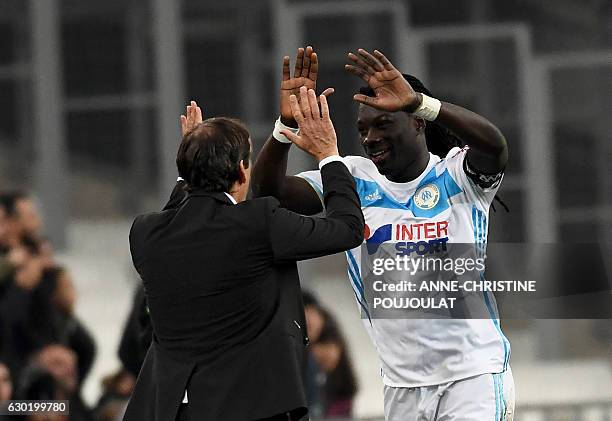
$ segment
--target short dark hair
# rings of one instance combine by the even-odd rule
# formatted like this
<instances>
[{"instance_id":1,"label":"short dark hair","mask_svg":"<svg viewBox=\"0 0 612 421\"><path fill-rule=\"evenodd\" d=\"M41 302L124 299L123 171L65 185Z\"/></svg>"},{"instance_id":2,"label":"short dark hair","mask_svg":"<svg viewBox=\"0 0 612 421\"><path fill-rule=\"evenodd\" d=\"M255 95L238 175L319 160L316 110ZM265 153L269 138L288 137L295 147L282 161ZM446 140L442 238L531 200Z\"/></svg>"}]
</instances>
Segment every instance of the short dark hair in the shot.
<instances>
[{"instance_id":1,"label":"short dark hair","mask_svg":"<svg viewBox=\"0 0 612 421\"><path fill-rule=\"evenodd\" d=\"M428 121L425 130L426 142L428 150L435 155L444 158L451 149L456 146L462 146L462 142L454 133L442 126L432 121ZM426 95L432 97L434 96L426 86L417 78L411 75L405 74L401 74L404 78L412 87L415 91ZM372 96L376 95L368 85L360 88L359 92L365 95Z\"/></svg>"},{"instance_id":2,"label":"short dark hair","mask_svg":"<svg viewBox=\"0 0 612 421\"><path fill-rule=\"evenodd\" d=\"M239 178L239 170L240 162L244 161L245 168L249 166L251 149L249 132L243 123L236 119L224 117L217 117L205 120L184 136L178 151L176 161L179 174L186 182L186 189L190 191L198 189L211 192L229 192L230 188Z\"/></svg>"},{"instance_id":3,"label":"short dark hair","mask_svg":"<svg viewBox=\"0 0 612 421\"><path fill-rule=\"evenodd\" d=\"M15 215L16 213L17 202L20 200L27 199L29 195L25 192L20 190L14 190L0 193L0 206L4 209L6 216L11 217Z\"/></svg>"}]
</instances>

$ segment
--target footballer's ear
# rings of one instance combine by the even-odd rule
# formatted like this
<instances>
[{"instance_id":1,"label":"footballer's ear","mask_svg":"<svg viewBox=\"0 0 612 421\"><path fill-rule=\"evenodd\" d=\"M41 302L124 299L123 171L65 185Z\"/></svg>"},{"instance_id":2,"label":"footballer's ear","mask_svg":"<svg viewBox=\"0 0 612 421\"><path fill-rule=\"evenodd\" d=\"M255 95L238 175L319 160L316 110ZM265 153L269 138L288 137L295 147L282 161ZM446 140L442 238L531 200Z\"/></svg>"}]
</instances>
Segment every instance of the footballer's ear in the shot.
<instances>
[{"instance_id":1,"label":"footballer's ear","mask_svg":"<svg viewBox=\"0 0 612 421\"><path fill-rule=\"evenodd\" d=\"M425 131L426 125L427 124L425 120L423 118L414 116L414 122L416 130L420 133Z\"/></svg>"}]
</instances>

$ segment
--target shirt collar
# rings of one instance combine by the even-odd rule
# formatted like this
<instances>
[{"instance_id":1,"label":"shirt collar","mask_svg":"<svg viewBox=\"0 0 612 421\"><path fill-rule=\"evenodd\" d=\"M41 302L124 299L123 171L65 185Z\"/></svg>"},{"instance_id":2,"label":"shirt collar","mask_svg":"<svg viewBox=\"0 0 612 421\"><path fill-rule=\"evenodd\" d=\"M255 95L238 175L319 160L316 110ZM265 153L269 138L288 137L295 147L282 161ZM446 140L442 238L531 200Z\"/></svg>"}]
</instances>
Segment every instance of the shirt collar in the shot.
<instances>
[{"instance_id":1,"label":"shirt collar","mask_svg":"<svg viewBox=\"0 0 612 421\"><path fill-rule=\"evenodd\" d=\"M236 199L233 196L226 192L224 192L226 196L230 199L233 204L236 205L237 203Z\"/></svg>"},{"instance_id":2,"label":"shirt collar","mask_svg":"<svg viewBox=\"0 0 612 421\"><path fill-rule=\"evenodd\" d=\"M237 203L236 199L233 196L226 192L224 192L224 193L229 199L232 203L232 204L236 205ZM184 180L181 176L177 177L177 182L179 182L184 181Z\"/></svg>"}]
</instances>

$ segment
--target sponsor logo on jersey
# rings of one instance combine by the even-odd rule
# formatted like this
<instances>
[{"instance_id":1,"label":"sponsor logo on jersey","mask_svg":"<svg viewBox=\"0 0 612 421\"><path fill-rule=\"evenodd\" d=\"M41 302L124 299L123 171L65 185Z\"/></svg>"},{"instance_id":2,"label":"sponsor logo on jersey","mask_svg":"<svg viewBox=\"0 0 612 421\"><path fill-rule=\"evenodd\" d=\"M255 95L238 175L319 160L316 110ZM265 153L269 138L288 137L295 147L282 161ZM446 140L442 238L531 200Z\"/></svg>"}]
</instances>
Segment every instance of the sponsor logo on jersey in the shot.
<instances>
[{"instance_id":1,"label":"sponsor logo on jersey","mask_svg":"<svg viewBox=\"0 0 612 421\"><path fill-rule=\"evenodd\" d=\"M392 224L386 224L381 226L374 231L372 234L370 228L366 223L365 228L365 232L366 246L369 254L372 254L376 252L381 244L388 241L392 239Z\"/></svg>"},{"instance_id":2,"label":"sponsor logo on jersey","mask_svg":"<svg viewBox=\"0 0 612 421\"><path fill-rule=\"evenodd\" d=\"M364 197L366 201L374 201L382 199L382 197L377 188L373 193L369 194Z\"/></svg>"},{"instance_id":3,"label":"sponsor logo on jersey","mask_svg":"<svg viewBox=\"0 0 612 421\"><path fill-rule=\"evenodd\" d=\"M379 227L372 233L370 228L366 223L365 232L366 246L369 254L372 255L377 251L381 244L393 240L398 255L410 255L413 253L420 255L434 253L446 250L446 244L448 241L448 221L439 221L435 222L426 222L406 224L401 223L393 224L386 224Z\"/></svg>"}]
</instances>

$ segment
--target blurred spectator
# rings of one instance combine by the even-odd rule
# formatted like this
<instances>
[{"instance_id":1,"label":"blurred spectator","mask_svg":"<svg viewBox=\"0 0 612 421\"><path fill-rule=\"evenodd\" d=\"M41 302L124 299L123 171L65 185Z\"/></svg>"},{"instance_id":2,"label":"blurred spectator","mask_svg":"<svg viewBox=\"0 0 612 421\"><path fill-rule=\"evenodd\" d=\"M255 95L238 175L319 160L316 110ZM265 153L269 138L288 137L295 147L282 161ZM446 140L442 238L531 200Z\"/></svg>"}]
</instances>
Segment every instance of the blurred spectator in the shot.
<instances>
[{"instance_id":1,"label":"blurred spectator","mask_svg":"<svg viewBox=\"0 0 612 421\"><path fill-rule=\"evenodd\" d=\"M56 421L87 421L92 419L91 413L80 397L81 384L91 369L95 354L95 344L91 335L77 318L74 311L77 296L70 274L66 269L56 266L53 247L49 240L41 236L42 225L40 216L29 196L23 192L0 193L0 354L4 358L0 363L0 400L8 396L19 399L64 399L70 401L70 416L31 416L18 418L33 421L45 420Z\"/></svg>"},{"instance_id":2,"label":"blurred spectator","mask_svg":"<svg viewBox=\"0 0 612 421\"><path fill-rule=\"evenodd\" d=\"M4 233L3 237L4 245L8 247L13 247L19 245L23 237L27 235L35 239L39 239L42 226L42 220L35 206L33 200L24 192L18 191L11 192L0 194L0 205L4 212Z\"/></svg>"},{"instance_id":3,"label":"blurred spectator","mask_svg":"<svg viewBox=\"0 0 612 421\"><path fill-rule=\"evenodd\" d=\"M143 284L139 282L135 291L131 309L125 324L121 338L118 353L119 358L123 365L123 367L135 377L137 377L152 339L152 327L146 301Z\"/></svg>"},{"instance_id":4,"label":"blurred spectator","mask_svg":"<svg viewBox=\"0 0 612 421\"><path fill-rule=\"evenodd\" d=\"M8 366L0 359L0 401L10 400L14 398L13 393L14 389L10 371ZM2 417L2 421L15 421L20 418L17 416L10 416L6 415Z\"/></svg>"},{"instance_id":5,"label":"blurred spectator","mask_svg":"<svg viewBox=\"0 0 612 421\"><path fill-rule=\"evenodd\" d=\"M347 350L346 344L336 320L323 308L323 313L325 320L319 339L313 345L312 351L317 361L325 374L325 417L346 417L352 415L353 400L357 390L357 382Z\"/></svg>"},{"instance_id":6,"label":"blurred spectator","mask_svg":"<svg viewBox=\"0 0 612 421\"><path fill-rule=\"evenodd\" d=\"M16 271L25 266L29 257L24 247L20 247L9 250L4 254L0 252L0 327L3 333L0 337L0 354L4 354L8 352L8 344L9 340L8 335L10 331L10 322L6 319L5 312L10 312L10 309L4 309L11 304L7 296L15 293L10 291L15 288L14 280ZM23 272L18 279L24 281Z\"/></svg>"},{"instance_id":7,"label":"blurred spectator","mask_svg":"<svg viewBox=\"0 0 612 421\"><path fill-rule=\"evenodd\" d=\"M65 399L66 397L62 392L53 376L43 369L33 366L24 372L24 377L22 386L18 398L32 400L52 400ZM70 410L71 416L55 414L45 414L25 416L22 418L27 421L67 421L72 420L85 421L88 419L79 417L78 412L78 407L74 409L71 401L70 404Z\"/></svg>"},{"instance_id":8,"label":"blurred spectator","mask_svg":"<svg viewBox=\"0 0 612 421\"><path fill-rule=\"evenodd\" d=\"M12 256L12 260L15 264L14 269L15 269L13 277L16 286L24 290L29 291L33 290L38 284L42 278L44 267L40 252L40 244L32 236L24 235L19 243L12 247L8 256Z\"/></svg>"},{"instance_id":9,"label":"blurred spectator","mask_svg":"<svg viewBox=\"0 0 612 421\"><path fill-rule=\"evenodd\" d=\"M38 254L38 249L35 243L24 237L22 242L12 247L8 252L8 264L11 268L7 273L7 279L3 280L2 294L0 298L0 323L2 323L2 351L15 378L19 378L19 374L31 350L29 335L28 320L35 311L32 307L32 292L41 280L43 271L41 261Z\"/></svg>"},{"instance_id":10,"label":"blurred spectator","mask_svg":"<svg viewBox=\"0 0 612 421\"><path fill-rule=\"evenodd\" d=\"M19 399L44 400L70 400L70 421L89 421L93 419L91 412L84 403L79 395L78 384L77 357L73 351L61 345L48 345L32 356L31 363L24 369ZM61 420L69 418L57 418L57 420ZM56 418L50 418L55 421Z\"/></svg>"},{"instance_id":11,"label":"blurred spectator","mask_svg":"<svg viewBox=\"0 0 612 421\"><path fill-rule=\"evenodd\" d=\"M34 356L33 363L35 366L43 369L52 376L63 395L73 395L77 390L78 385L77 362L77 357L75 353L66 347L59 345L48 345L43 348Z\"/></svg>"},{"instance_id":12,"label":"blurred spectator","mask_svg":"<svg viewBox=\"0 0 612 421\"><path fill-rule=\"evenodd\" d=\"M39 246L41 261L42 259L42 264L44 269L48 269L56 265L54 253L54 249L49 239L43 237L40 241L40 248Z\"/></svg>"},{"instance_id":13,"label":"blurred spectator","mask_svg":"<svg viewBox=\"0 0 612 421\"><path fill-rule=\"evenodd\" d=\"M352 416L353 399L357 392L357 381L352 366L344 338L338 324L330 312L321 305L311 293L304 293L303 298L308 332L310 340L307 362L307 390L310 410L313 417L348 417Z\"/></svg>"},{"instance_id":14,"label":"blurred spectator","mask_svg":"<svg viewBox=\"0 0 612 421\"><path fill-rule=\"evenodd\" d=\"M152 339L153 332L144 290L142 283L138 282L134 292L131 309L124 326L118 350L118 355L123 367L116 373L103 379L103 393L95 408L95 421L118 421L122 418Z\"/></svg>"},{"instance_id":15,"label":"blurred spectator","mask_svg":"<svg viewBox=\"0 0 612 421\"><path fill-rule=\"evenodd\" d=\"M74 352L77 358L78 385L82 383L91 369L95 355L96 347L92 336L74 314L74 308L77 296L70 273L62 267L57 266L46 270L42 280L32 294L32 307L33 311L29 312L29 317L27 328L30 338L30 347L34 350L49 344L61 344Z\"/></svg>"},{"instance_id":16,"label":"blurred spectator","mask_svg":"<svg viewBox=\"0 0 612 421\"><path fill-rule=\"evenodd\" d=\"M96 421L115 421L121 419L126 407L135 384L136 379L131 373L126 370L122 369L112 375L105 377L102 381L103 394L99 400L94 411Z\"/></svg>"},{"instance_id":17,"label":"blurred spectator","mask_svg":"<svg viewBox=\"0 0 612 421\"><path fill-rule=\"evenodd\" d=\"M306 349L306 355L305 372L304 376L308 407L310 416L314 418L322 417L324 409L323 393L321 385L325 383L325 375L320 368L312 352L312 347L315 340L319 337L324 321L319 310L320 305L314 295L308 291L303 291L302 296L304 305L308 336L310 341L309 345Z\"/></svg>"},{"instance_id":18,"label":"blurred spectator","mask_svg":"<svg viewBox=\"0 0 612 421\"><path fill-rule=\"evenodd\" d=\"M13 393L13 385L9 368L5 363L0 360L0 401L3 401L12 399Z\"/></svg>"},{"instance_id":19,"label":"blurred spectator","mask_svg":"<svg viewBox=\"0 0 612 421\"><path fill-rule=\"evenodd\" d=\"M7 216L5 208L0 201L0 245L5 245L7 242ZM2 195L0 192L0 199Z\"/></svg>"}]
</instances>

